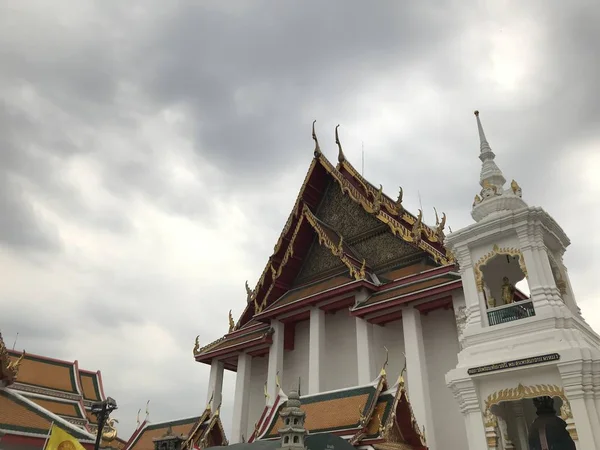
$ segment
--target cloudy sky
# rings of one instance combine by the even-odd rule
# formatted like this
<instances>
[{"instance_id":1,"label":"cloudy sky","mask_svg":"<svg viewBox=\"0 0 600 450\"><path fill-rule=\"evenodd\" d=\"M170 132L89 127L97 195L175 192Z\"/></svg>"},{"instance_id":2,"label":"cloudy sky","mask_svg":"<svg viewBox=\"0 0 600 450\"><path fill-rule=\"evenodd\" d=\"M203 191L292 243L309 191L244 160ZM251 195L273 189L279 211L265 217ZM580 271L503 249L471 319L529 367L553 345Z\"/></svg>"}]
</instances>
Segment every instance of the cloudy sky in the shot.
<instances>
[{"instance_id":1,"label":"cloudy sky","mask_svg":"<svg viewBox=\"0 0 600 450\"><path fill-rule=\"evenodd\" d=\"M0 329L10 345L18 331L17 349L81 362L81 368L102 369L106 392L119 402L120 435L126 439L134 429L137 410L150 400L150 420L157 421L199 414L205 406L209 367L193 362L192 349L196 334L204 345L226 332L228 309L239 315L245 305L244 281L256 282L287 217L312 156L311 123L315 118L322 148L335 161L334 126L338 124L346 155L360 168L362 144L365 151L365 176L394 195L401 184L408 209L417 210L421 196L427 222L433 221L433 207L446 212L453 230L471 223L470 208L479 177L478 141L473 109L479 109L488 138L507 179L517 179L529 204L542 206L558 220L572 240L566 259L581 309L589 323L600 331L596 281L600 266L599 209L600 184L595 175L600 169L600 65L598 61L600 6L596 0L496 1L492 2L434 1L168 1L4 0L0 2L0 270ZM229 430L233 396L225 394L223 416ZM232 391L235 375L226 375L225 390Z\"/></svg>"}]
</instances>

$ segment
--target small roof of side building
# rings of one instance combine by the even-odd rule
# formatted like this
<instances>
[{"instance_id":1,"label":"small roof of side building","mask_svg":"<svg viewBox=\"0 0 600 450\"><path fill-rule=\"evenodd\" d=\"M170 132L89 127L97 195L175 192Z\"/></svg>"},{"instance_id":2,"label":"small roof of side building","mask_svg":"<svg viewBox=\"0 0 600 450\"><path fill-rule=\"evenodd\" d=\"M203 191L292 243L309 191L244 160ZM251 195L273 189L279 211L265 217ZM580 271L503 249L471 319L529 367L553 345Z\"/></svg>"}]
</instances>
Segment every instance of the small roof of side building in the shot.
<instances>
[{"instance_id":1,"label":"small roof of side building","mask_svg":"<svg viewBox=\"0 0 600 450\"><path fill-rule=\"evenodd\" d=\"M9 435L18 435L25 432L31 438L47 436L50 422L68 423L71 428L64 428L72 434L69 429L75 430L79 433L95 435L97 419L91 413L92 402L105 400L100 371L94 372L79 369L78 361L66 361L28 353L8 350L0 336L0 373L4 374L0 381L0 430ZM101 447L121 450L126 442L116 437L109 441L102 440ZM6 376L7 367L11 368L12 377L10 381ZM61 421L54 420L57 416Z\"/></svg>"},{"instance_id":2,"label":"small roof of side building","mask_svg":"<svg viewBox=\"0 0 600 450\"><path fill-rule=\"evenodd\" d=\"M406 393L404 380L401 376L395 386L388 388L385 370L382 370L380 376L369 385L343 389L301 397L301 408L306 414L305 428L311 435L329 433L342 437L355 446L371 445L381 449L394 447L409 450L427 450L425 438L416 421ZM278 431L282 425L280 414L285 405L287 398L282 391L271 407L266 407L255 427L255 431L247 442L271 441L279 438Z\"/></svg>"},{"instance_id":3,"label":"small roof of side building","mask_svg":"<svg viewBox=\"0 0 600 450\"><path fill-rule=\"evenodd\" d=\"M69 422L63 418L40 406L26 397L11 389L0 389L0 431L7 434L13 434L34 437L44 438L49 434L50 427L53 422L57 425L82 442L91 443L95 442L95 436L91 433L80 427Z\"/></svg>"},{"instance_id":4,"label":"small roof of side building","mask_svg":"<svg viewBox=\"0 0 600 450\"><path fill-rule=\"evenodd\" d=\"M151 423L145 420L138 426L125 446L125 450L154 450L154 440L159 439L168 435L185 437L185 442L181 450L189 450L195 447L202 449L212 446L228 445L224 430L220 418L219 410L213 413L209 405L201 415L180 419L155 423Z\"/></svg>"}]
</instances>

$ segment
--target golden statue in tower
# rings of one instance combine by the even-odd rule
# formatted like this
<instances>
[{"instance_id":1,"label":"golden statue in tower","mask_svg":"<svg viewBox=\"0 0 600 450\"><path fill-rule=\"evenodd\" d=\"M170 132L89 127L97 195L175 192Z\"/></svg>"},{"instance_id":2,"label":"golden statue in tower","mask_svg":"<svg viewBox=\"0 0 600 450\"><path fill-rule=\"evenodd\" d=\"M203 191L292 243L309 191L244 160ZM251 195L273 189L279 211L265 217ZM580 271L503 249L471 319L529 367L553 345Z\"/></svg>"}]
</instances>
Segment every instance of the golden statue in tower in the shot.
<instances>
[{"instance_id":1,"label":"golden statue in tower","mask_svg":"<svg viewBox=\"0 0 600 450\"><path fill-rule=\"evenodd\" d=\"M504 304L508 304L513 303L514 300L515 288L509 281L508 277L504 276L506 277L503 277L503 283L501 289L502 301L503 299Z\"/></svg>"}]
</instances>

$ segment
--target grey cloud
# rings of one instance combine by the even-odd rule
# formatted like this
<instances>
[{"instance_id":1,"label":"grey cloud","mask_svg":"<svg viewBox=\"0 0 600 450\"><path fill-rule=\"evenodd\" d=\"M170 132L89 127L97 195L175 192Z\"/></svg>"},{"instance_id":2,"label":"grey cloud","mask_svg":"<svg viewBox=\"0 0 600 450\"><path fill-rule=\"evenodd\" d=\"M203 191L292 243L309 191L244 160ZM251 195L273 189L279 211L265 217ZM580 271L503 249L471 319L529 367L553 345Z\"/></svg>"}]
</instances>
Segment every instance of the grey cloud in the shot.
<instances>
[{"instance_id":1,"label":"grey cloud","mask_svg":"<svg viewBox=\"0 0 600 450\"><path fill-rule=\"evenodd\" d=\"M297 162L299 130L298 124L308 123L312 114L301 106L326 97L333 108L343 108L354 101L352 87L370 74L385 70L401 61L408 66L442 44L445 37L458 31L459 22L449 27L440 27L443 16L422 6L400 7L389 4L376 8L359 2L343 4L304 2L299 4L268 7L266 3L256 4L253 10L235 17L207 11L204 7L186 5L170 16L161 31L140 56L144 75L141 79L158 101L168 104L180 102L187 105L197 123L197 149L225 170L256 179L274 167ZM243 114L235 98L241 89L246 89L250 98L256 90L256 105L250 105L251 114Z\"/></svg>"},{"instance_id":2,"label":"grey cloud","mask_svg":"<svg viewBox=\"0 0 600 450\"><path fill-rule=\"evenodd\" d=\"M15 249L43 251L56 251L62 246L56 229L48 226L22 194L20 185L13 177L9 177L5 174L0 173L0 240L3 244Z\"/></svg>"}]
</instances>

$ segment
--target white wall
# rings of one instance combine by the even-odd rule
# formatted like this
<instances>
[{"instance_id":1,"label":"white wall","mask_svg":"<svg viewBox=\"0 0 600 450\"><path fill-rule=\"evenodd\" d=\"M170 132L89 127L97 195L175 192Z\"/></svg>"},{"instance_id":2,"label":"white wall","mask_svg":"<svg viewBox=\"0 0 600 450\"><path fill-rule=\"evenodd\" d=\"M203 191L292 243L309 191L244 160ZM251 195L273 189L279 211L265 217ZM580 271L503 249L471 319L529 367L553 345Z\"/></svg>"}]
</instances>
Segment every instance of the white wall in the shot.
<instances>
[{"instance_id":1,"label":"white wall","mask_svg":"<svg viewBox=\"0 0 600 450\"><path fill-rule=\"evenodd\" d=\"M374 354L375 363L377 368L376 376L378 375L385 360L385 352L384 345L389 350L389 358L387 370L388 382L390 385L394 385L404 365L404 338L402 324L402 319L389 323L384 326L374 325L373 340L373 346L372 351Z\"/></svg>"},{"instance_id":2,"label":"white wall","mask_svg":"<svg viewBox=\"0 0 600 450\"><path fill-rule=\"evenodd\" d=\"M326 343L325 347L324 370L322 373L322 391L327 391L347 387L352 387L357 385L358 381L357 362L356 329L356 323L355 318L350 315L348 310L342 310L332 314L325 314Z\"/></svg>"},{"instance_id":3,"label":"white wall","mask_svg":"<svg viewBox=\"0 0 600 450\"><path fill-rule=\"evenodd\" d=\"M457 402L454 398L450 389L446 386L445 375L448 371L455 368L457 364L457 354L459 350L458 338L455 318L452 310L439 309L421 316L427 368L428 372L433 418L436 430L426 430L426 435L435 431L435 439L438 444L445 443L449 444L448 450L460 450L468 448L464 421ZM410 377L410 368L408 370Z\"/></svg>"},{"instance_id":4,"label":"white wall","mask_svg":"<svg viewBox=\"0 0 600 450\"><path fill-rule=\"evenodd\" d=\"M296 324L295 329L295 333L294 350L290 351L284 351L283 370L283 375L279 378L284 392L288 393L292 387L297 388L300 377L302 386L301 390L303 394L308 393L309 347L310 322L307 320Z\"/></svg>"},{"instance_id":5,"label":"white wall","mask_svg":"<svg viewBox=\"0 0 600 450\"><path fill-rule=\"evenodd\" d=\"M248 419L248 429L245 434L246 440L250 437L259 418L262 413L265 406L264 388L264 384L267 378L268 368L268 359L267 355L262 357L253 357L252 360L250 380L249 412Z\"/></svg>"}]
</instances>

